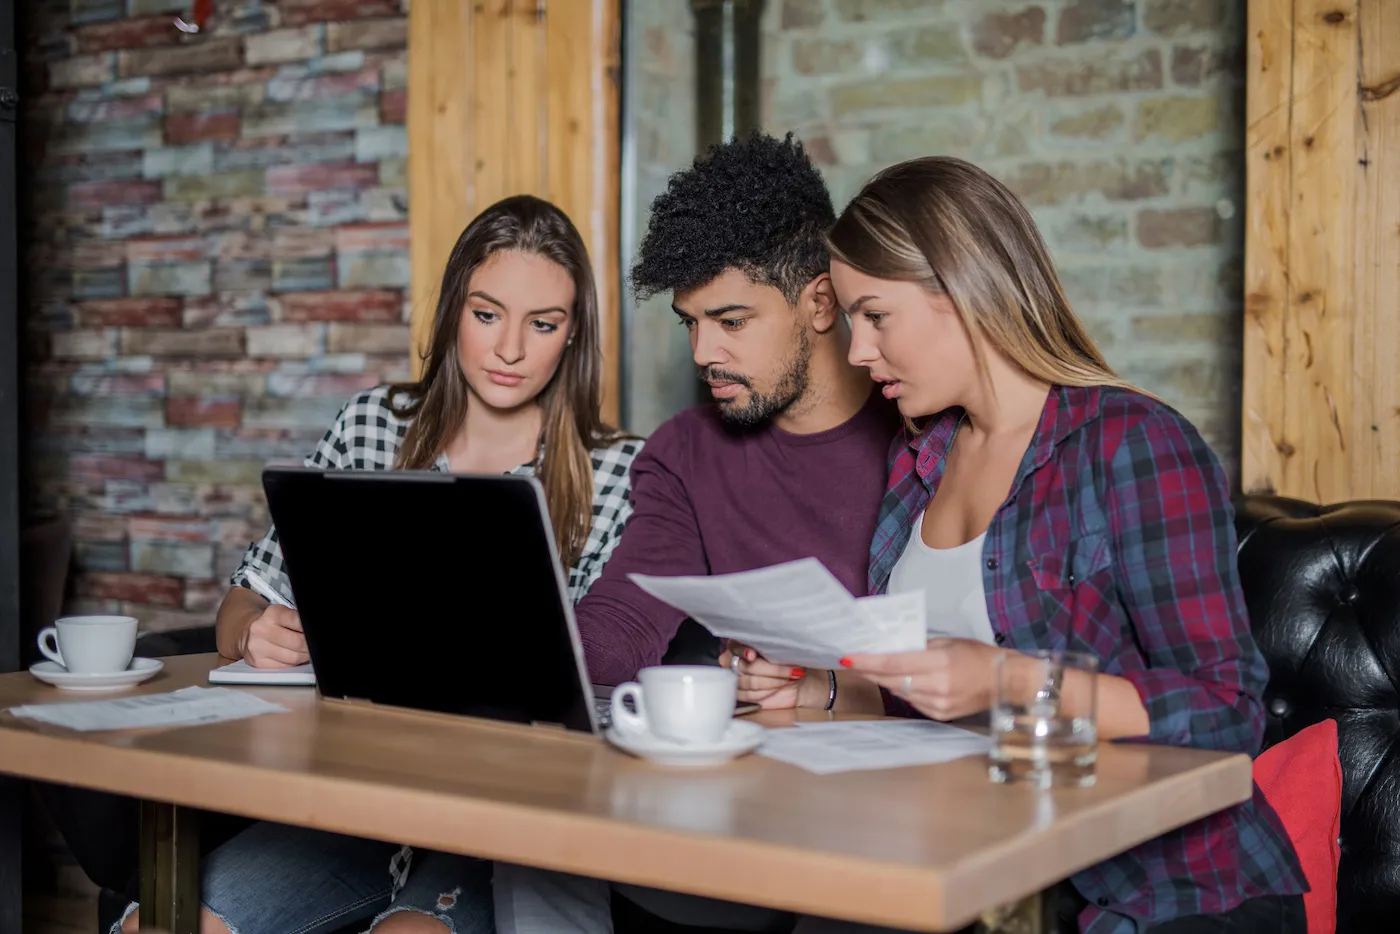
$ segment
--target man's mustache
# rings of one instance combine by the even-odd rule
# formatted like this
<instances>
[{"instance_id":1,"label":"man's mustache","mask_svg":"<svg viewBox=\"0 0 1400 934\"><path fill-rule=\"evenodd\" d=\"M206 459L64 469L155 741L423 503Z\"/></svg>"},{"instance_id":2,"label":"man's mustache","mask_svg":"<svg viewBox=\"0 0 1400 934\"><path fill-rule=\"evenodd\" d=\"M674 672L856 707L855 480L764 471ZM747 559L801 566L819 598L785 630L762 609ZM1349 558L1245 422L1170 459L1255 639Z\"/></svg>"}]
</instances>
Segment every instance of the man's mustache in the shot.
<instances>
[{"instance_id":1,"label":"man's mustache","mask_svg":"<svg viewBox=\"0 0 1400 934\"><path fill-rule=\"evenodd\" d=\"M743 375L710 367L700 368L698 376L701 381L709 383L735 383L748 388L752 388L750 380Z\"/></svg>"}]
</instances>

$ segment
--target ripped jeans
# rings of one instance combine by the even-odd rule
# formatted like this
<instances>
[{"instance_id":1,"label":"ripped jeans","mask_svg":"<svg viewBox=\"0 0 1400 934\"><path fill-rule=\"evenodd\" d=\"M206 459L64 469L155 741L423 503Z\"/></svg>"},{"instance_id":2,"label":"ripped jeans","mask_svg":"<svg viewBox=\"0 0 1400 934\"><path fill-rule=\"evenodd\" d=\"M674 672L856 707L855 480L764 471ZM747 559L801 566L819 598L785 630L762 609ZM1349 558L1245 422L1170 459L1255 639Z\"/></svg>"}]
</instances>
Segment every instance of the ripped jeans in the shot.
<instances>
[{"instance_id":1,"label":"ripped jeans","mask_svg":"<svg viewBox=\"0 0 1400 934\"><path fill-rule=\"evenodd\" d=\"M252 826L207 855L201 868L201 894L204 907L220 918L234 934L327 934L353 925L362 932L390 914L406 910L425 914L442 922L451 934L494 934L490 861L426 850L415 850L406 883L391 903L390 862L400 845L263 822Z\"/></svg>"}]
</instances>

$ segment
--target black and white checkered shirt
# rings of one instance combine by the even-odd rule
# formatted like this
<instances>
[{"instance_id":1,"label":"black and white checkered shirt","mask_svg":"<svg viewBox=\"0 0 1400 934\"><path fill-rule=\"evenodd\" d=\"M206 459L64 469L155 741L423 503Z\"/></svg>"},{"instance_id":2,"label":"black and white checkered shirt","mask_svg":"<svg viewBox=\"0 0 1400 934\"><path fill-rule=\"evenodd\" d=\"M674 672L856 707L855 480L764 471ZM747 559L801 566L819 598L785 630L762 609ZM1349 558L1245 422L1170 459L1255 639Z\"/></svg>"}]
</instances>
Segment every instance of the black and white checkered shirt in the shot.
<instances>
[{"instance_id":1,"label":"black and white checkered shirt","mask_svg":"<svg viewBox=\"0 0 1400 934\"><path fill-rule=\"evenodd\" d=\"M390 405L389 388L383 386L362 392L347 403L304 464L308 467L327 469L392 469L409 422L398 417ZM577 604L601 573L619 539L631 511L629 470L644 442L628 438L591 452L594 477L593 517L586 544L577 561L567 571L570 598ZM276 530L273 526L260 541L251 543L229 581L235 586L249 587L246 574L250 569L282 594L292 594ZM407 879L412 859L412 849L404 845L391 860L389 868L395 895ZM524 464L508 472L512 475L533 476L534 465ZM433 465L434 470L449 472L448 458L444 452Z\"/></svg>"},{"instance_id":2,"label":"black and white checkered shirt","mask_svg":"<svg viewBox=\"0 0 1400 934\"><path fill-rule=\"evenodd\" d=\"M362 392L347 403L304 464L308 467L327 469L391 470L409 422L398 417L390 406L389 388L382 386ZM594 477L593 517L587 541L577 561L568 570L568 588L572 600L576 603L597 579L615 547L631 510L629 498L629 473L632 462L643 446L642 440L625 439L591 452ZM251 544L230 579L231 585L249 587L246 574L250 569L280 592L288 595L292 593L275 527L260 540ZM508 472L514 476L534 476L535 466L526 463ZM435 462L432 469L445 472L450 469L445 452Z\"/></svg>"}]
</instances>

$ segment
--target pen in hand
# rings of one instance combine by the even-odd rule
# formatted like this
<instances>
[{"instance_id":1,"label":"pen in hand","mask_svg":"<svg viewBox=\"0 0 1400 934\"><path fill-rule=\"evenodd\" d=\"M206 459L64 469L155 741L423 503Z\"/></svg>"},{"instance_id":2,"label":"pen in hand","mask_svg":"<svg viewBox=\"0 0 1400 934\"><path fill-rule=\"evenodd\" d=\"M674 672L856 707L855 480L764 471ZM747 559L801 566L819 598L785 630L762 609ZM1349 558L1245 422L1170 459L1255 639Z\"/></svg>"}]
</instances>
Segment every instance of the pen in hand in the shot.
<instances>
[{"instance_id":1,"label":"pen in hand","mask_svg":"<svg viewBox=\"0 0 1400 934\"><path fill-rule=\"evenodd\" d=\"M249 587L265 599L274 604L295 609L295 603L285 597L260 576L251 570L245 570L244 575Z\"/></svg>"}]
</instances>

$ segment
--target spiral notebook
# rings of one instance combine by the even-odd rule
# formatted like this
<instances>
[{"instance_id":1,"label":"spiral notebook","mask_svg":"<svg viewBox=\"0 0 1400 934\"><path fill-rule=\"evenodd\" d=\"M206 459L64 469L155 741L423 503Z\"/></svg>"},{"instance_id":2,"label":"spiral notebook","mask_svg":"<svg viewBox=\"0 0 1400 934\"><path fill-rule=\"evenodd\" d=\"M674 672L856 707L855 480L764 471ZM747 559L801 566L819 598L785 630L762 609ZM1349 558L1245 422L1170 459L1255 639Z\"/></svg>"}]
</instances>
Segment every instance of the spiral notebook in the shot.
<instances>
[{"instance_id":1,"label":"spiral notebook","mask_svg":"<svg viewBox=\"0 0 1400 934\"><path fill-rule=\"evenodd\" d=\"M308 663L292 667L276 669L262 669L249 665L246 661L240 660L230 664L211 670L208 677L209 683L220 684L268 685L291 685L314 686L316 682L312 664Z\"/></svg>"}]
</instances>

